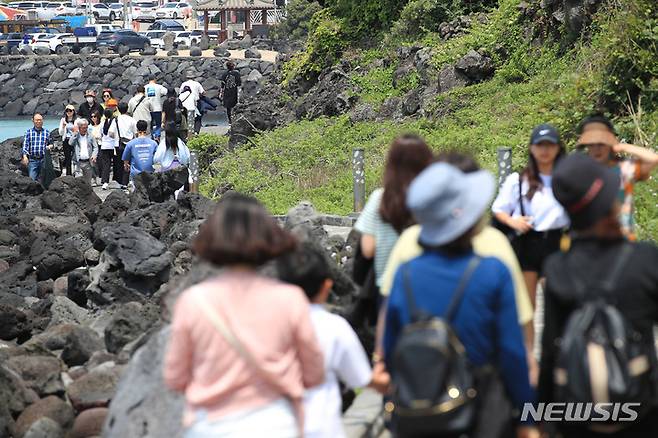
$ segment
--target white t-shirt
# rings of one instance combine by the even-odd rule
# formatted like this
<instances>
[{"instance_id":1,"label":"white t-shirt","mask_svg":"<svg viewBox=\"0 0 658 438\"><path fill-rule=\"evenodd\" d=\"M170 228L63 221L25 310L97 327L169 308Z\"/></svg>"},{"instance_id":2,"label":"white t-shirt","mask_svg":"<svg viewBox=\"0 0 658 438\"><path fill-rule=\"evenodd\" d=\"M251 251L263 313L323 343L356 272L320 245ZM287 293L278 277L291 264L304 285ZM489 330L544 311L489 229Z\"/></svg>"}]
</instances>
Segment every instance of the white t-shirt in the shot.
<instances>
[{"instance_id":1,"label":"white t-shirt","mask_svg":"<svg viewBox=\"0 0 658 438\"><path fill-rule=\"evenodd\" d=\"M149 83L145 87L145 93L151 104L153 112L162 112L162 108L163 100L166 96L167 92L167 88L161 85Z\"/></svg>"},{"instance_id":2,"label":"white t-shirt","mask_svg":"<svg viewBox=\"0 0 658 438\"><path fill-rule=\"evenodd\" d=\"M136 126L136 122L134 118L126 114L122 114L117 117L118 123L118 131L117 128L117 124L113 123L110 129L114 129L117 134L117 139L122 138L130 140L136 136L137 130Z\"/></svg>"},{"instance_id":3,"label":"white t-shirt","mask_svg":"<svg viewBox=\"0 0 658 438\"><path fill-rule=\"evenodd\" d=\"M342 402L338 379L351 388L364 387L368 385L372 378L372 371L365 352L356 334L345 319L323 309L321 305L313 304L311 308L311 319L324 357L326 374L324 383L306 391L304 398L305 426L305 438L340 438L345 436L341 420L341 412Z\"/></svg>"},{"instance_id":4,"label":"white t-shirt","mask_svg":"<svg viewBox=\"0 0 658 438\"><path fill-rule=\"evenodd\" d=\"M117 120L113 118L106 134L103 131L103 127L105 123L105 119L103 119L101 126L101 150L106 150L113 149L119 146L119 137L117 134Z\"/></svg>"},{"instance_id":5,"label":"white t-shirt","mask_svg":"<svg viewBox=\"0 0 658 438\"><path fill-rule=\"evenodd\" d=\"M567 213L555 198L553 194L551 185L552 179L551 175L540 175L543 187L534 194L531 200L527 199L526 195L529 187L527 180L524 180L521 189L523 206L526 216L531 216L534 231L543 231L566 228L570 223ZM522 215L519 201L519 173L512 173L506 179L501 187L492 207L493 213L503 212L515 217L519 217Z\"/></svg>"},{"instance_id":6,"label":"white t-shirt","mask_svg":"<svg viewBox=\"0 0 658 438\"><path fill-rule=\"evenodd\" d=\"M146 121L150 128L151 120L151 113L152 109L151 102L145 95L141 94L137 94L131 98L128 104L128 111L136 122L140 120Z\"/></svg>"},{"instance_id":7,"label":"white t-shirt","mask_svg":"<svg viewBox=\"0 0 658 438\"><path fill-rule=\"evenodd\" d=\"M89 155L88 144L88 135L90 134L84 135L86 136L79 135L78 140L79 150L79 154L78 159L81 160L86 160L90 159Z\"/></svg>"},{"instance_id":8,"label":"white t-shirt","mask_svg":"<svg viewBox=\"0 0 658 438\"><path fill-rule=\"evenodd\" d=\"M180 90L179 97L185 109L189 111L196 111L196 106L201 94L203 94L205 91L199 82L193 80L189 80L181 84ZM191 90L191 94L187 92L183 92L188 85Z\"/></svg>"}]
</instances>

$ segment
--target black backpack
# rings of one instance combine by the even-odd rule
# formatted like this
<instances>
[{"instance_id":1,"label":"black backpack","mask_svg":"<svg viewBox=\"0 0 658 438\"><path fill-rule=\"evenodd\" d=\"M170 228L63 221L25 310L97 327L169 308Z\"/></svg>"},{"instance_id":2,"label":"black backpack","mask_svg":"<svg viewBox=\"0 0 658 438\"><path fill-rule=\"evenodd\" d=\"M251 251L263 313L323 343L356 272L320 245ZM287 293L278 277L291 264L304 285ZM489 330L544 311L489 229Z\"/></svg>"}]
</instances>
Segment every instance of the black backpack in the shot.
<instances>
[{"instance_id":1,"label":"black backpack","mask_svg":"<svg viewBox=\"0 0 658 438\"><path fill-rule=\"evenodd\" d=\"M451 327L450 323L457 311L466 288L474 271L480 263L480 258L476 256L471 259L455 291L444 317L440 318L429 314L416 306L411 285L408 265L402 267L405 293L411 317L411 324L405 326L393 352L394 379L394 393L388 409L393 415L393 423L397 436L432 435L463 432L472 428L476 421L476 376L463 346Z\"/></svg>"},{"instance_id":2,"label":"black backpack","mask_svg":"<svg viewBox=\"0 0 658 438\"><path fill-rule=\"evenodd\" d=\"M633 328L625 316L615 306L614 293L618 278L632 252L632 246L626 242L622 247L619 256L604 282L592 287L576 279L577 295L581 304L569 317L562 337L558 344L556 365L554 369L555 399L561 402L586 403L611 403L601 407L612 413L615 403L642 403L633 409L645 411L653 407L655 358L655 353L651 339L646 339Z\"/></svg>"}]
</instances>

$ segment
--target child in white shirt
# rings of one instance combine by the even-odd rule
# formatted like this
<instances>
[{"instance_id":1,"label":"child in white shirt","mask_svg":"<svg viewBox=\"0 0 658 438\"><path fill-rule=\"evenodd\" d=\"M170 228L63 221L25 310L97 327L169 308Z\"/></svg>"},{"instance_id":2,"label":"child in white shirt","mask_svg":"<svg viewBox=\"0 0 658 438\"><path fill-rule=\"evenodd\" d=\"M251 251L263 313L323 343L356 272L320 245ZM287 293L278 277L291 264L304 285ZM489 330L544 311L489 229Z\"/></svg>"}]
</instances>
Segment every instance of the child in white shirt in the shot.
<instances>
[{"instance_id":1,"label":"child in white shirt","mask_svg":"<svg viewBox=\"0 0 658 438\"><path fill-rule=\"evenodd\" d=\"M333 283L329 266L326 258L320 249L304 243L298 251L278 261L279 276L283 281L300 286L305 292L311 303L311 319L321 348L323 352L326 373L324 383L306 391L304 399L304 408L305 418L304 425L306 438L340 438L345 436L341 421L342 401L338 380L350 388L372 386L380 389L388 385L389 377L384 371L373 373L365 351L353 329L345 319L324 309L323 305L328 299Z\"/></svg>"}]
</instances>

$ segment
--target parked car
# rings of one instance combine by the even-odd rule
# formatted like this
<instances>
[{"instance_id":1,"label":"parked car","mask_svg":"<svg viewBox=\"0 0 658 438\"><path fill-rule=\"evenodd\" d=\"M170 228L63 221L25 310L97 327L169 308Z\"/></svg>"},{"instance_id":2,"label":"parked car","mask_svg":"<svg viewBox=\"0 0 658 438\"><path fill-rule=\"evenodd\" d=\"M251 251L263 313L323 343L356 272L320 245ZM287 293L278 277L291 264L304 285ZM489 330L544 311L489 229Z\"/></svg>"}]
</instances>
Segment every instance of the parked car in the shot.
<instances>
[{"instance_id":1,"label":"parked car","mask_svg":"<svg viewBox=\"0 0 658 438\"><path fill-rule=\"evenodd\" d=\"M96 30L96 34L99 35L104 32L114 32L121 29L121 26L110 24L93 24L95 25L87 26L88 27L92 27Z\"/></svg>"},{"instance_id":2,"label":"parked car","mask_svg":"<svg viewBox=\"0 0 658 438\"><path fill-rule=\"evenodd\" d=\"M111 33L109 32L102 32L97 38L96 43L97 47L109 47L114 51L118 52L122 46L128 47L131 50L141 50L151 46L148 38L142 36L131 30L123 29Z\"/></svg>"},{"instance_id":3,"label":"parked car","mask_svg":"<svg viewBox=\"0 0 658 438\"><path fill-rule=\"evenodd\" d=\"M149 39L151 46L160 49L164 49L164 42L163 37L166 31L157 30L155 31L147 31L142 34Z\"/></svg>"},{"instance_id":4,"label":"parked car","mask_svg":"<svg viewBox=\"0 0 658 438\"><path fill-rule=\"evenodd\" d=\"M59 14L56 8L60 5L57 3L42 3L35 9L38 19L46 21L50 20Z\"/></svg>"},{"instance_id":5,"label":"parked car","mask_svg":"<svg viewBox=\"0 0 658 438\"><path fill-rule=\"evenodd\" d=\"M158 2L140 2L133 5L133 16L135 21L151 22L155 21L156 17L156 11L158 7Z\"/></svg>"},{"instance_id":6,"label":"parked car","mask_svg":"<svg viewBox=\"0 0 658 438\"><path fill-rule=\"evenodd\" d=\"M122 20L123 18L123 9L124 5L121 3L112 3L108 5L111 10L115 13L115 16L117 20ZM130 13L130 9L128 5L127 8L128 13Z\"/></svg>"},{"instance_id":7,"label":"parked car","mask_svg":"<svg viewBox=\"0 0 658 438\"><path fill-rule=\"evenodd\" d=\"M182 2L169 2L171 3L166 3L160 8L156 10L156 18L170 18L174 19L183 18L189 18L192 14L192 9L190 5L186 3Z\"/></svg>"},{"instance_id":8,"label":"parked car","mask_svg":"<svg viewBox=\"0 0 658 438\"><path fill-rule=\"evenodd\" d=\"M116 19L116 15L114 11L110 9L108 5L101 3L91 4L91 10L94 17L98 20L106 20L113 21Z\"/></svg>"},{"instance_id":9,"label":"parked car","mask_svg":"<svg viewBox=\"0 0 658 438\"><path fill-rule=\"evenodd\" d=\"M18 47L22 42L23 34L16 32L12 32L0 35L0 47L7 47L7 51L8 50L13 47Z\"/></svg>"},{"instance_id":10,"label":"parked car","mask_svg":"<svg viewBox=\"0 0 658 438\"><path fill-rule=\"evenodd\" d=\"M35 33L56 34L62 33L60 29L53 27L31 27L33 28L29 28L25 29L25 32L30 34Z\"/></svg>"},{"instance_id":11,"label":"parked car","mask_svg":"<svg viewBox=\"0 0 658 438\"><path fill-rule=\"evenodd\" d=\"M151 24L148 29L149 31L152 30L177 31L185 31L185 27L179 22L174 20L163 19L165 20L158 20Z\"/></svg>"},{"instance_id":12,"label":"parked car","mask_svg":"<svg viewBox=\"0 0 658 438\"><path fill-rule=\"evenodd\" d=\"M74 35L67 33L65 34L45 34L38 38L31 46L34 50L37 47L45 47L50 49L51 53L60 53L60 48L64 46L64 39Z\"/></svg>"},{"instance_id":13,"label":"parked car","mask_svg":"<svg viewBox=\"0 0 658 438\"><path fill-rule=\"evenodd\" d=\"M185 32L176 32L176 35L174 41L174 45L175 47L182 46L191 46L191 32L187 31L183 31Z\"/></svg>"},{"instance_id":14,"label":"parked car","mask_svg":"<svg viewBox=\"0 0 658 438\"><path fill-rule=\"evenodd\" d=\"M66 3L54 3L58 5L56 9L59 15L75 14L77 13L77 9L75 5L73 3L69 2L64 2Z\"/></svg>"}]
</instances>

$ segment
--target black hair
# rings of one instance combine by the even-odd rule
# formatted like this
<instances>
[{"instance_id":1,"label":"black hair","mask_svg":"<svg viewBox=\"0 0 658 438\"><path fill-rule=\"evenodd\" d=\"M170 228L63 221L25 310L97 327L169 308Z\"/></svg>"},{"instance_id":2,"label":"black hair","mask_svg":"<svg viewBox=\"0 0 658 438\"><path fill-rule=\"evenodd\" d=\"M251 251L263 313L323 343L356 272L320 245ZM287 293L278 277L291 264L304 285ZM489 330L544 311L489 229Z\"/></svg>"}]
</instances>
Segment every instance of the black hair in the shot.
<instances>
[{"instance_id":1,"label":"black hair","mask_svg":"<svg viewBox=\"0 0 658 438\"><path fill-rule=\"evenodd\" d=\"M34 119L37 115L39 115L43 117L43 114L42 113L37 111L38 112L34 112L32 117L33 121Z\"/></svg>"},{"instance_id":2,"label":"black hair","mask_svg":"<svg viewBox=\"0 0 658 438\"><path fill-rule=\"evenodd\" d=\"M523 177L527 178L529 186L525 197L531 201L535 193L543 188L543 183L541 179L538 165L531 151L532 144L528 144L528 161L526 166L522 171L520 175L521 181ZM559 150L553 163L553 169L557 164L566 154L566 147L560 136L558 138L558 143Z\"/></svg>"},{"instance_id":3,"label":"black hair","mask_svg":"<svg viewBox=\"0 0 658 438\"><path fill-rule=\"evenodd\" d=\"M128 105L126 102L122 102L118 104L118 107L117 107L121 115L122 114L126 114L128 111Z\"/></svg>"},{"instance_id":4,"label":"black hair","mask_svg":"<svg viewBox=\"0 0 658 438\"><path fill-rule=\"evenodd\" d=\"M309 300L313 300L319 293L323 284L326 280L331 278L331 271L326 256L320 248L307 242L298 245L298 250L278 258L276 263L279 277L282 281L298 286L303 289Z\"/></svg>"},{"instance_id":5,"label":"black hair","mask_svg":"<svg viewBox=\"0 0 658 438\"><path fill-rule=\"evenodd\" d=\"M105 122L104 123L102 131L104 135L107 135L109 131L109 128L111 124L114 117L114 112L111 108L106 108L104 111Z\"/></svg>"},{"instance_id":6,"label":"black hair","mask_svg":"<svg viewBox=\"0 0 658 438\"><path fill-rule=\"evenodd\" d=\"M66 122L72 121L71 122L75 121L76 117L76 110L74 109L72 109L73 112L71 117L69 121L69 117L67 116L67 112L66 107L63 114L63 117Z\"/></svg>"},{"instance_id":7,"label":"black hair","mask_svg":"<svg viewBox=\"0 0 658 438\"><path fill-rule=\"evenodd\" d=\"M136 127L139 133L140 132L147 132L148 128L148 124L147 122L143 120L140 120L136 122Z\"/></svg>"},{"instance_id":8,"label":"black hair","mask_svg":"<svg viewBox=\"0 0 658 438\"><path fill-rule=\"evenodd\" d=\"M144 93L145 91L145 89L143 85L138 85L136 88L136 93Z\"/></svg>"},{"instance_id":9,"label":"black hair","mask_svg":"<svg viewBox=\"0 0 658 438\"><path fill-rule=\"evenodd\" d=\"M178 145L179 135L178 131L174 125L168 125L165 130L165 140L167 149L171 149L174 153L178 153Z\"/></svg>"},{"instance_id":10,"label":"black hair","mask_svg":"<svg viewBox=\"0 0 658 438\"><path fill-rule=\"evenodd\" d=\"M614 126L610 119L601 113L596 113L588 116L583 119L580 123L577 128L577 132L580 136L586 126L593 123L603 124L610 132L616 135L617 134L615 130Z\"/></svg>"},{"instance_id":11,"label":"black hair","mask_svg":"<svg viewBox=\"0 0 658 438\"><path fill-rule=\"evenodd\" d=\"M226 64L227 69L230 71L234 70L235 69L235 65L232 61L228 61Z\"/></svg>"},{"instance_id":12,"label":"black hair","mask_svg":"<svg viewBox=\"0 0 658 438\"><path fill-rule=\"evenodd\" d=\"M194 252L200 257L218 266L245 264L251 266L259 266L286 253L295 250L297 243L295 237L290 233L282 228L261 203L254 198L237 193L233 195L225 195L218 203L214 211L199 228L199 232L192 245Z\"/></svg>"}]
</instances>

